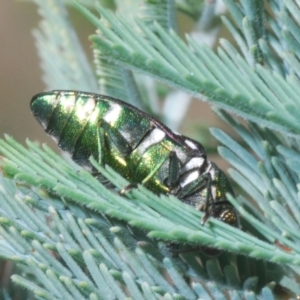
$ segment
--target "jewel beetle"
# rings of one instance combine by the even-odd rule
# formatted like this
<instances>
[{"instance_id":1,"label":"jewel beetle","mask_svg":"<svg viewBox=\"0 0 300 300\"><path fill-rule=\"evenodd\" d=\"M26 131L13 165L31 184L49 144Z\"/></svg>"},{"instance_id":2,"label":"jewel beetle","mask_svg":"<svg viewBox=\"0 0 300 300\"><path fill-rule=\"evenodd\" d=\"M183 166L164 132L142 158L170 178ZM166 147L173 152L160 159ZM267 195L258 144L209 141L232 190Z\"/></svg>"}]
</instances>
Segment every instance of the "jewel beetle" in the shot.
<instances>
[{"instance_id":1,"label":"jewel beetle","mask_svg":"<svg viewBox=\"0 0 300 300\"><path fill-rule=\"evenodd\" d=\"M238 222L236 212L225 196L227 192L233 194L232 188L225 174L220 170L216 164L207 160L205 150L201 144L187 137L177 134L156 119L123 101L106 96L85 92L69 90L55 90L38 94L31 99L31 109L35 117L49 135L53 137L61 149L71 154L73 160L80 165L92 168L89 158L93 156L101 165L107 164L133 184L140 183L155 193L171 194L198 210L205 211L203 223L211 216L236 227Z\"/></svg>"}]
</instances>

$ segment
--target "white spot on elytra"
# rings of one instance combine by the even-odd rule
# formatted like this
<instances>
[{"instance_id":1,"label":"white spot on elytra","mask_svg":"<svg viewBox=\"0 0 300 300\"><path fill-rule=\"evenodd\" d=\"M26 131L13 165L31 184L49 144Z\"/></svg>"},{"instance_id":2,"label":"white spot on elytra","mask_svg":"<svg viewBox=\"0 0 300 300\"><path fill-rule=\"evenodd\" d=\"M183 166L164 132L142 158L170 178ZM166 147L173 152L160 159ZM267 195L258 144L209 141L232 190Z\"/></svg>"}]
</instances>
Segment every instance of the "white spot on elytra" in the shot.
<instances>
[{"instance_id":1,"label":"white spot on elytra","mask_svg":"<svg viewBox=\"0 0 300 300\"><path fill-rule=\"evenodd\" d=\"M78 118L80 121L88 118L92 112L95 107L95 101L93 98L89 98L88 100L83 103L85 104L79 103L82 101L78 100L79 104L77 108L77 112L76 114Z\"/></svg>"},{"instance_id":2,"label":"white spot on elytra","mask_svg":"<svg viewBox=\"0 0 300 300\"><path fill-rule=\"evenodd\" d=\"M110 105L110 109L108 110L103 118L105 121L112 125L118 120L122 111L122 110L121 106L117 104L111 103Z\"/></svg>"},{"instance_id":3,"label":"white spot on elytra","mask_svg":"<svg viewBox=\"0 0 300 300\"><path fill-rule=\"evenodd\" d=\"M193 171L195 172L192 172L185 178L180 182L180 186L183 187L190 183L194 181L199 177L199 172L197 171Z\"/></svg>"},{"instance_id":4,"label":"white spot on elytra","mask_svg":"<svg viewBox=\"0 0 300 300\"><path fill-rule=\"evenodd\" d=\"M100 111L100 109L97 105L92 112L91 116L90 114L89 122L93 124L96 124L98 122Z\"/></svg>"},{"instance_id":5,"label":"white spot on elytra","mask_svg":"<svg viewBox=\"0 0 300 300\"><path fill-rule=\"evenodd\" d=\"M165 133L161 130L157 128L155 128L150 134L147 138L146 137L140 145L139 144L138 151L141 153L143 153L151 146L158 143L164 139L165 135Z\"/></svg>"},{"instance_id":6,"label":"white spot on elytra","mask_svg":"<svg viewBox=\"0 0 300 300\"><path fill-rule=\"evenodd\" d=\"M204 158L200 157L195 157L191 159L183 166L183 167L181 171L181 173L183 173L192 169L200 168L203 164L205 160Z\"/></svg>"},{"instance_id":7,"label":"white spot on elytra","mask_svg":"<svg viewBox=\"0 0 300 300\"><path fill-rule=\"evenodd\" d=\"M75 96L66 96L62 95L59 100L60 100L60 105L64 112L67 113L68 113L73 110L75 104L75 100L76 100Z\"/></svg>"},{"instance_id":8,"label":"white spot on elytra","mask_svg":"<svg viewBox=\"0 0 300 300\"><path fill-rule=\"evenodd\" d=\"M191 141L186 139L185 142L190 148L194 149L198 149L197 145Z\"/></svg>"},{"instance_id":9,"label":"white spot on elytra","mask_svg":"<svg viewBox=\"0 0 300 300\"><path fill-rule=\"evenodd\" d=\"M214 179L216 175L215 168L213 168L212 163L208 161L208 166L205 172L206 173L210 173L212 179Z\"/></svg>"}]
</instances>

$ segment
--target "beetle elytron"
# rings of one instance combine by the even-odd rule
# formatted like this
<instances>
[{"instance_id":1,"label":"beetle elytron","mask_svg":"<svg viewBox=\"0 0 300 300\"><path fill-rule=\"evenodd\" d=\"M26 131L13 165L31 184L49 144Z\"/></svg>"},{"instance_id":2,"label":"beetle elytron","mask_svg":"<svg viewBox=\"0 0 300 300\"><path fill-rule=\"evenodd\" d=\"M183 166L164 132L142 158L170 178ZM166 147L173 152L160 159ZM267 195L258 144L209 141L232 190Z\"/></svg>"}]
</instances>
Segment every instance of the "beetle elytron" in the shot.
<instances>
[{"instance_id":1,"label":"beetle elytron","mask_svg":"<svg viewBox=\"0 0 300 300\"><path fill-rule=\"evenodd\" d=\"M175 133L160 122L145 113L126 103L110 97L84 92L58 90L39 94L33 97L31 104L31 110L36 118L50 135L56 140L60 148L70 153L74 161L83 166L92 167L89 159L92 155L101 165L107 164L133 184L141 183L151 190L156 193L166 193L174 195L184 202L193 206L198 210L205 211L203 224L210 215L232 225L237 226L237 216L235 211L224 195L228 192L232 194L232 189L225 175L214 163L207 160L204 148L196 141Z\"/></svg>"}]
</instances>

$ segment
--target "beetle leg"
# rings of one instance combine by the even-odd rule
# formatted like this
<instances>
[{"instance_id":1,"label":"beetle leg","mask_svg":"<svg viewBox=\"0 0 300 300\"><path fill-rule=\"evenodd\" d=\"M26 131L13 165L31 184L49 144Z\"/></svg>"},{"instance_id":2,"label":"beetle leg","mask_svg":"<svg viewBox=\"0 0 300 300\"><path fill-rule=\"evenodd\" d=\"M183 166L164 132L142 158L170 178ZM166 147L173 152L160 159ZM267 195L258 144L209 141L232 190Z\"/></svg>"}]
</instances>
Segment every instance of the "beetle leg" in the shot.
<instances>
[{"instance_id":1,"label":"beetle leg","mask_svg":"<svg viewBox=\"0 0 300 300\"><path fill-rule=\"evenodd\" d=\"M105 162L105 144L106 134L107 134L111 141L115 144L119 151L124 155L124 151L122 152L121 147L122 149L126 149L129 147L126 145L127 141L122 137L122 141L118 141L118 138L120 138L121 134L110 125L110 124L103 120L102 119L100 125L96 127L97 133L97 143L98 153L97 162L102 166L104 166ZM99 171L93 169L92 175L95 177L101 177L100 182L106 186L109 186L109 181L103 177ZM120 143L115 142L116 140Z\"/></svg>"},{"instance_id":2,"label":"beetle leg","mask_svg":"<svg viewBox=\"0 0 300 300\"><path fill-rule=\"evenodd\" d=\"M104 137L105 139L105 136L103 128L101 126L97 126L97 137L98 155L98 162L102 167L104 164L104 160L103 162L104 157L103 152L105 148L104 141L105 143Z\"/></svg>"},{"instance_id":3,"label":"beetle leg","mask_svg":"<svg viewBox=\"0 0 300 300\"><path fill-rule=\"evenodd\" d=\"M125 157L129 155L132 151L131 145L130 144L123 136L118 129L117 129L112 126L107 122L105 120L101 120L101 123L99 127L104 129L105 135L105 136L109 137L109 138L117 148L122 154Z\"/></svg>"},{"instance_id":4,"label":"beetle leg","mask_svg":"<svg viewBox=\"0 0 300 300\"><path fill-rule=\"evenodd\" d=\"M123 195L131 191L132 189L137 188L138 185L133 183L127 185L118 192L120 193L118 194Z\"/></svg>"},{"instance_id":5,"label":"beetle leg","mask_svg":"<svg viewBox=\"0 0 300 300\"><path fill-rule=\"evenodd\" d=\"M212 210L215 204L214 198L213 198L211 190L211 176L209 172L207 175L206 196L204 208L204 215L201 222L201 225L204 225L207 220L210 216L209 209L210 206Z\"/></svg>"},{"instance_id":6,"label":"beetle leg","mask_svg":"<svg viewBox=\"0 0 300 300\"><path fill-rule=\"evenodd\" d=\"M201 190L206 189L206 193L204 205L203 205L201 210L204 212L204 215L201 222L202 225L206 222L210 215L210 209L208 208L212 208L215 205L211 190L211 177L210 173L206 173L191 182L182 188L176 195L178 198L183 199L196 192Z\"/></svg>"},{"instance_id":7,"label":"beetle leg","mask_svg":"<svg viewBox=\"0 0 300 300\"><path fill-rule=\"evenodd\" d=\"M174 187L177 182L178 182L180 167L180 162L175 151L171 151L170 154L169 161L169 165L167 182L166 182L168 187Z\"/></svg>"},{"instance_id":8,"label":"beetle leg","mask_svg":"<svg viewBox=\"0 0 300 300\"><path fill-rule=\"evenodd\" d=\"M151 179L161 167L169 157L169 154L161 159L159 163L157 163L155 167L141 182L143 185L147 183L147 181ZM122 195L137 187L137 184L133 183L132 183L121 189L120 193Z\"/></svg>"},{"instance_id":9,"label":"beetle leg","mask_svg":"<svg viewBox=\"0 0 300 300\"><path fill-rule=\"evenodd\" d=\"M202 190L206 187L208 187L208 182L210 182L210 174L207 173L200 176L196 179L187 184L180 189L180 191L175 195L179 198L185 198L190 195L200 190Z\"/></svg>"},{"instance_id":10,"label":"beetle leg","mask_svg":"<svg viewBox=\"0 0 300 300\"><path fill-rule=\"evenodd\" d=\"M91 174L93 175L91 176L94 176L105 188L110 189L115 188L114 184L109 181L106 177L99 172L95 172Z\"/></svg>"},{"instance_id":11,"label":"beetle leg","mask_svg":"<svg viewBox=\"0 0 300 300\"><path fill-rule=\"evenodd\" d=\"M149 173L147 177L143 179L142 184L144 184L154 176L155 174L161 167L164 163L169 157L169 155L167 156L162 158L159 163L157 163L153 170Z\"/></svg>"}]
</instances>

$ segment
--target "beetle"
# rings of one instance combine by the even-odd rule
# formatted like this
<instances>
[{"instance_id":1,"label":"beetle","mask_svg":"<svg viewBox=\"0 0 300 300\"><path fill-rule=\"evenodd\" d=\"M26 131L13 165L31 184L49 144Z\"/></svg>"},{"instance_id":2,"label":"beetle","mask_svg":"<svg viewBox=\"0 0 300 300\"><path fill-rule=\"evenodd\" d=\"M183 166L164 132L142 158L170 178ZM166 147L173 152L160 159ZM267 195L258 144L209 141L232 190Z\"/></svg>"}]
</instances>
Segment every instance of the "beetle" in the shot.
<instances>
[{"instance_id":1,"label":"beetle","mask_svg":"<svg viewBox=\"0 0 300 300\"><path fill-rule=\"evenodd\" d=\"M236 212L226 197L227 192L233 194L232 188L226 176L216 164L207 160L205 150L201 144L189 138L176 133L151 116L125 102L106 96L85 92L69 90L55 90L35 95L32 99L30 106L35 117L49 135L53 137L61 149L71 154L73 160L80 165L93 169L89 159L92 155L101 165L107 164L124 177L131 183L130 187L140 183L155 193L171 194L198 210L205 212L202 222L203 225L210 215L230 225L237 226L238 221ZM127 192L128 187L122 190Z\"/></svg>"}]
</instances>

